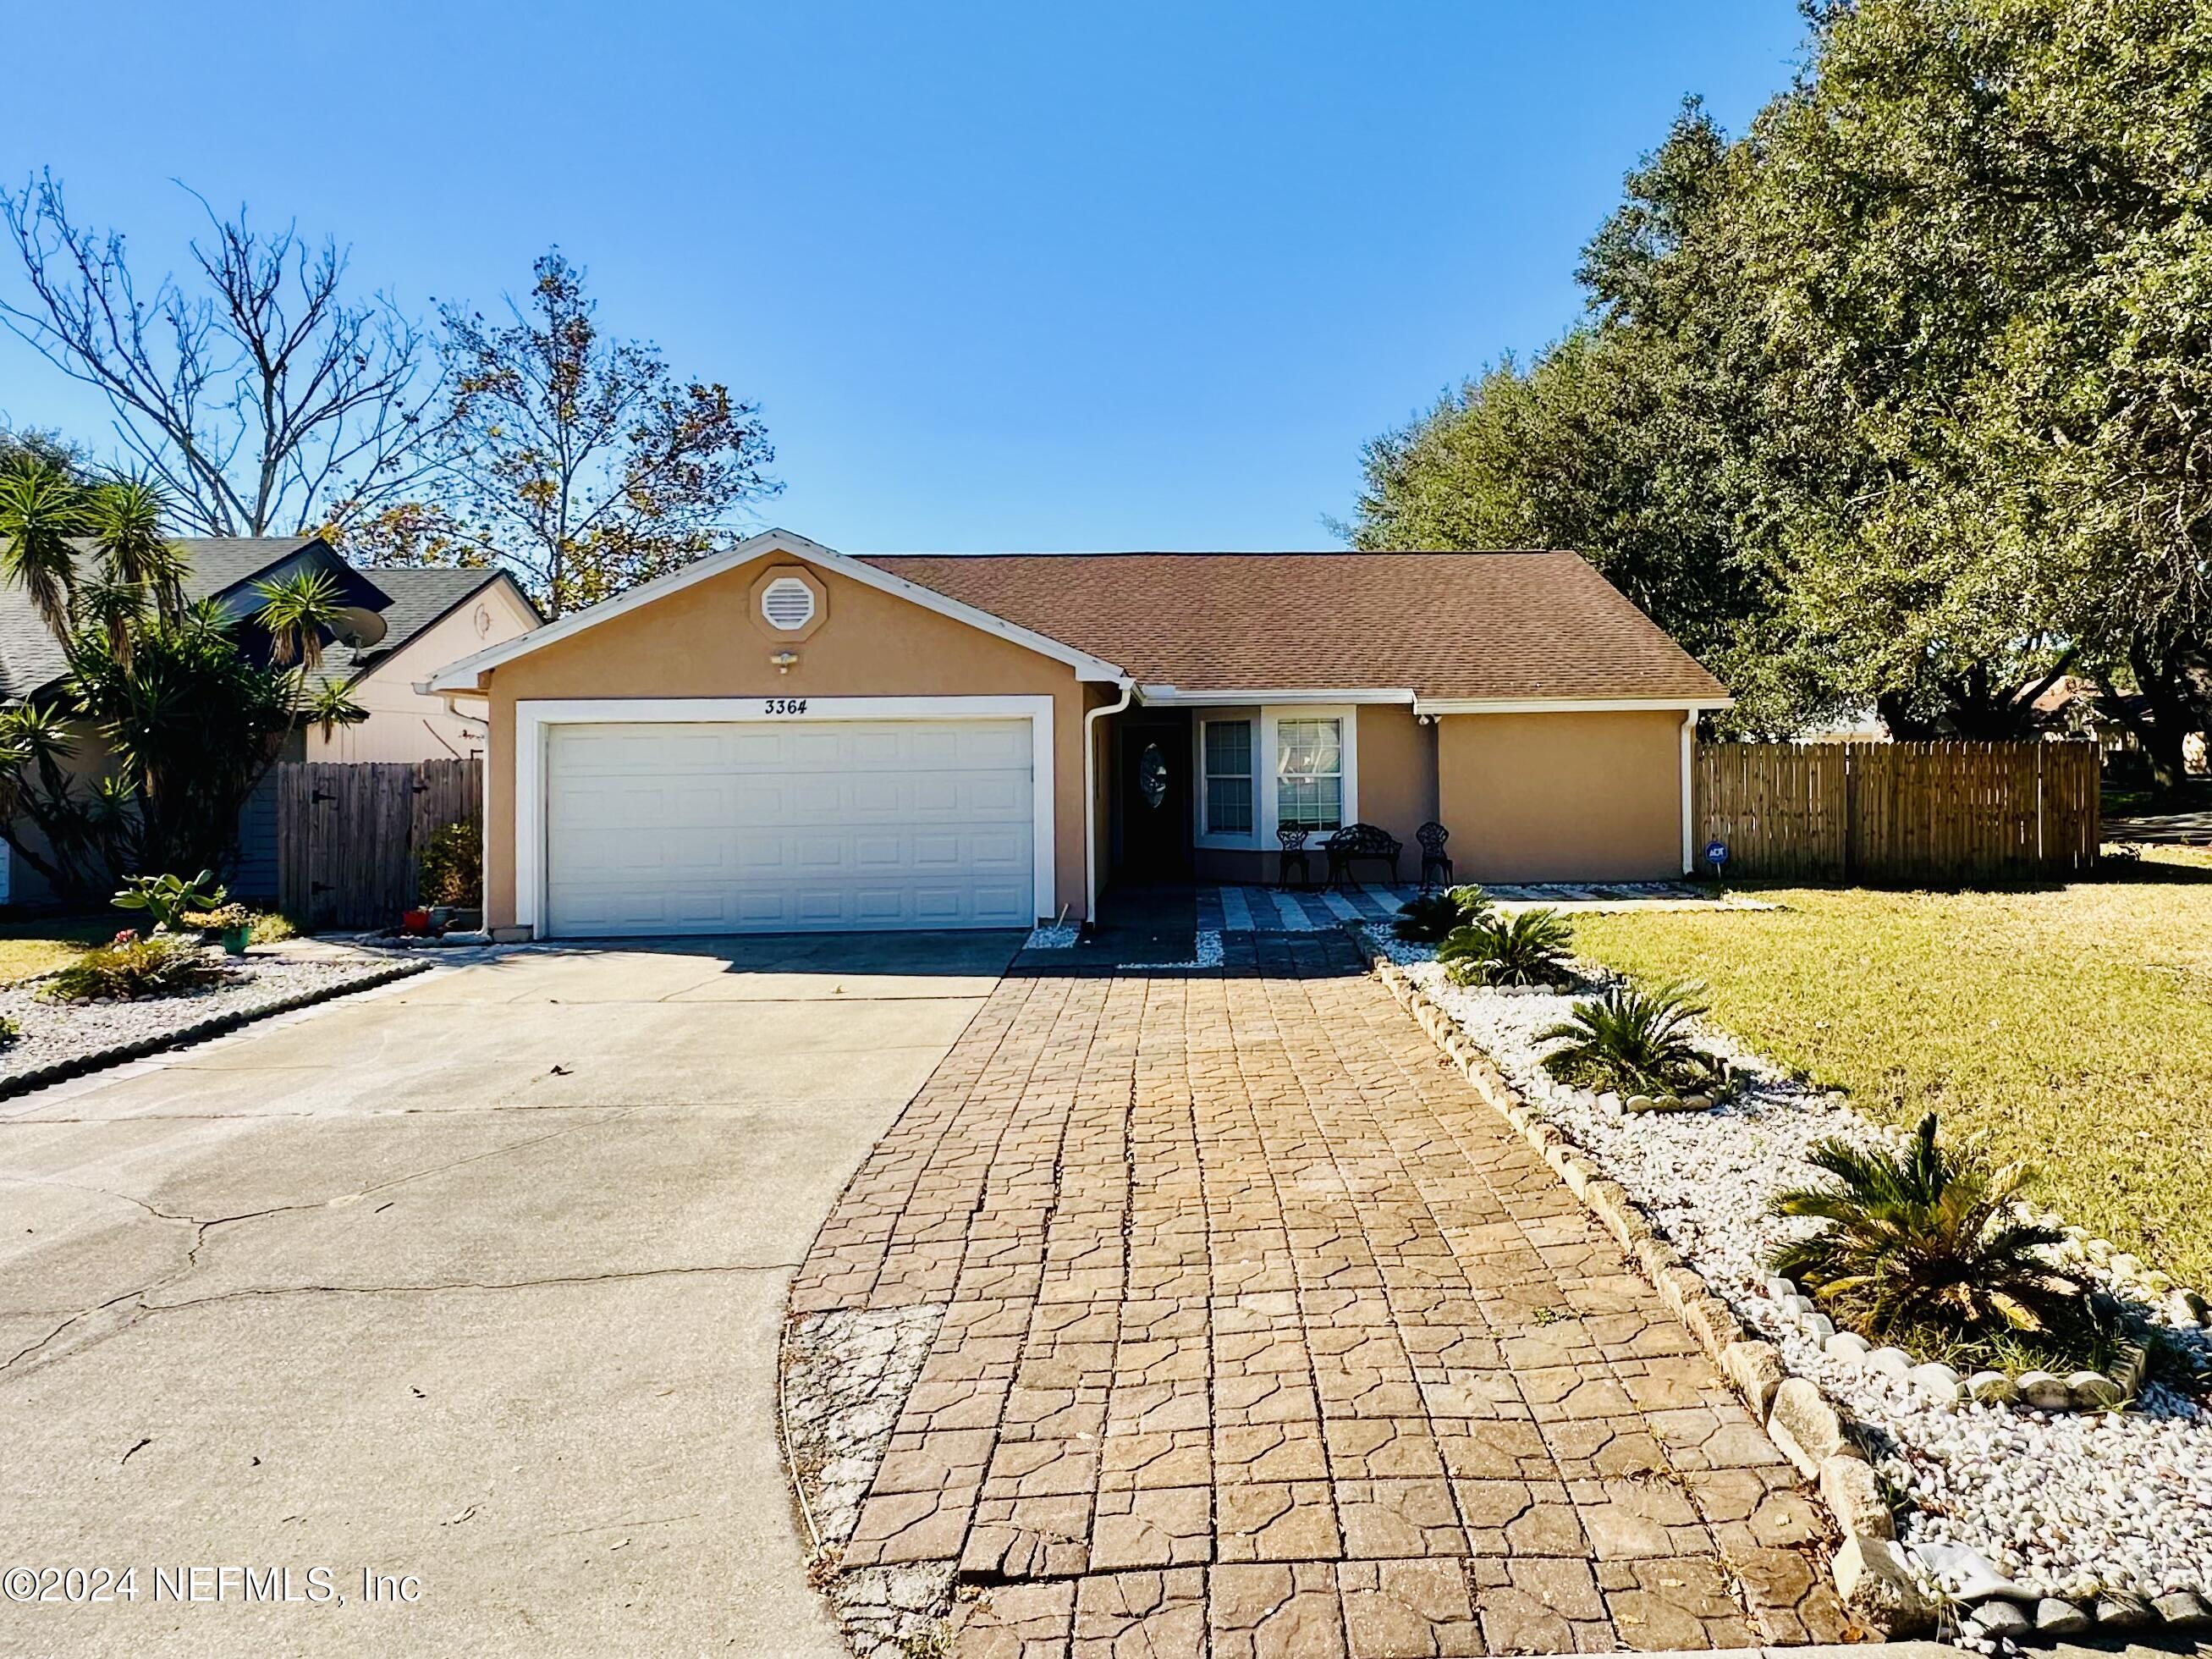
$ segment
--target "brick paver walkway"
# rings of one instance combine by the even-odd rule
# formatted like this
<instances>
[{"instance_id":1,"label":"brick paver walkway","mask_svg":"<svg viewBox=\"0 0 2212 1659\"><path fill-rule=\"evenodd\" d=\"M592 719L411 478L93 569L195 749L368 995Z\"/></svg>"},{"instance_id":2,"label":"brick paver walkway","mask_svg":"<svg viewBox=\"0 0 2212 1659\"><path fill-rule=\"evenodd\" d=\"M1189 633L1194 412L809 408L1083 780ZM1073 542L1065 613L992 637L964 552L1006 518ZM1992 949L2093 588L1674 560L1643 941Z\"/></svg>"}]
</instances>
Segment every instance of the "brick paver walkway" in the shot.
<instances>
[{"instance_id":1,"label":"brick paver walkway","mask_svg":"<svg viewBox=\"0 0 2212 1659\"><path fill-rule=\"evenodd\" d=\"M795 1284L793 1315L939 1304L947 1310L842 1552L843 1574L902 1563L957 1562L963 1590L953 1651L991 1655L1410 1655L1695 1648L1837 1638L1843 1623L1823 1571L1826 1518L1678 1324L1541 1163L1473 1094L1336 934L1234 938L1225 969L1198 975L1090 976L1027 956L854 1180Z\"/></svg>"}]
</instances>

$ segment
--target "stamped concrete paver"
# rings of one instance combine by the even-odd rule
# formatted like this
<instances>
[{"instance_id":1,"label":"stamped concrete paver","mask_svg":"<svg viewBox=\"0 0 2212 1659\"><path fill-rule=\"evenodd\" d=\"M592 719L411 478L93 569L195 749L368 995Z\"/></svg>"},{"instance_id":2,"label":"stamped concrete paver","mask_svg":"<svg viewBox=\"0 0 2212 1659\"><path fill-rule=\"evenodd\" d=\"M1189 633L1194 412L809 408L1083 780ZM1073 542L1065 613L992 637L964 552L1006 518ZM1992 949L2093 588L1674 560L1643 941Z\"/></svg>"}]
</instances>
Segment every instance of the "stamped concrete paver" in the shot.
<instances>
[{"instance_id":1,"label":"stamped concrete paver","mask_svg":"<svg viewBox=\"0 0 2212 1659\"><path fill-rule=\"evenodd\" d=\"M1089 971L1043 952L1024 957L854 1180L794 1285L793 1316L942 1305L945 1317L909 1395L882 1404L890 1429L849 1537L823 1540L832 1575L957 1562L951 1650L982 1655L1407 1656L1731 1647L1838 1638L1844 1626L1823 1567L1827 1521L1690 1339L1549 1170L1480 1103L1336 934L1232 935L1219 971Z\"/></svg>"}]
</instances>

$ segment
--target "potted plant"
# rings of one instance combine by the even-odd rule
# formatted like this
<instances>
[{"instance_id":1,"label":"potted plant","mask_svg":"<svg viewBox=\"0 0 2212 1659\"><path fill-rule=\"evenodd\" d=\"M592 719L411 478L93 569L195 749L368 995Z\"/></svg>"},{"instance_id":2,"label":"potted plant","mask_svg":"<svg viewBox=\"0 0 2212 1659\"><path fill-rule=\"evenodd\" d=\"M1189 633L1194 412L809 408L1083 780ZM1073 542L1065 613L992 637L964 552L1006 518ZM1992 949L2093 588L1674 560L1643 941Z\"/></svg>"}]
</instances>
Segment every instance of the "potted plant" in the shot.
<instances>
[{"instance_id":1,"label":"potted plant","mask_svg":"<svg viewBox=\"0 0 2212 1659\"><path fill-rule=\"evenodd\" d=\"M243 955L251 943L252 930L252 914L246 906L234 902L224 904L196 918L205 931L203 936L219 943L227 955L234 956Z\"/></svg>"}]
</instances>

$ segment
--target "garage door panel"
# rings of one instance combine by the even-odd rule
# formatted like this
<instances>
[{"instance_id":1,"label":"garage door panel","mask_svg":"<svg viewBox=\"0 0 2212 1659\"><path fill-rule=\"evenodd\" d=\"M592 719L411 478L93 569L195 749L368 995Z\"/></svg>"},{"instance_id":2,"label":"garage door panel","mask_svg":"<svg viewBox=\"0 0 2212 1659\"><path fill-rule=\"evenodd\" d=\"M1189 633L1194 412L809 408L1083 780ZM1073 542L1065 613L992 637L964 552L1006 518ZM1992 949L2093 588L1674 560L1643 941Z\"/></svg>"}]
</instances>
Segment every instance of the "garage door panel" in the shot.
<instances>
[{"instance_id":1,"label":"garage door panel","mask_svg":"<svg viewBox=\"0 0 2212 1659\"><path fill-rule=\"evenodd\" d=\"M1034 919L1031 736L1027 720L828 722L787 726L739 723L552 727L547 758L547 934L1026 926Z\"/></svg>"}]
</instances>

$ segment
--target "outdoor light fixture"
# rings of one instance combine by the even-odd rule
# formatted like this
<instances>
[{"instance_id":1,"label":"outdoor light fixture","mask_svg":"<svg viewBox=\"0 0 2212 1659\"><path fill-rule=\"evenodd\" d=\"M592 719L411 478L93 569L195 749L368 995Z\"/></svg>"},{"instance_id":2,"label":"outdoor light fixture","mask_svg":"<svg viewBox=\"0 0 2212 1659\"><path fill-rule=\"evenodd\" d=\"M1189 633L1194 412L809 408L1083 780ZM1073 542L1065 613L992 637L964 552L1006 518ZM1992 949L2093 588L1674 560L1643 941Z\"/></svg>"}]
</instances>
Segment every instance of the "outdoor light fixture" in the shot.
<instances>
[{"instance_id":1,"label":"outdoor light fixture","mask_svg":"<svg viewBox=\"0 0 2212 1659\"><path fill-rule=\"evenodd\" d=\"M799 660L798 653L786 649L773 655L770 659L771 663L778 667L780 673L787 673Z\"/></svg>"}]
</instances>

